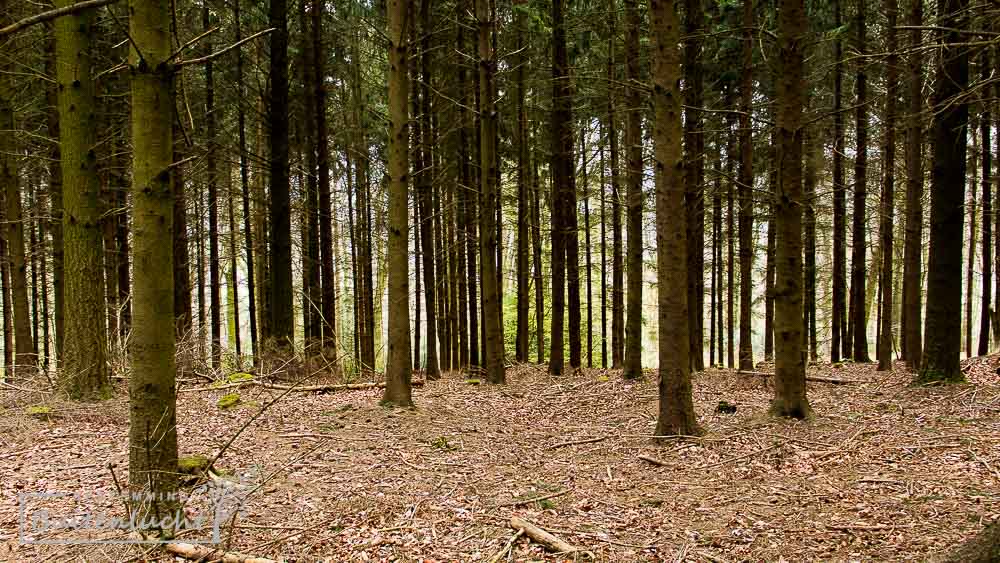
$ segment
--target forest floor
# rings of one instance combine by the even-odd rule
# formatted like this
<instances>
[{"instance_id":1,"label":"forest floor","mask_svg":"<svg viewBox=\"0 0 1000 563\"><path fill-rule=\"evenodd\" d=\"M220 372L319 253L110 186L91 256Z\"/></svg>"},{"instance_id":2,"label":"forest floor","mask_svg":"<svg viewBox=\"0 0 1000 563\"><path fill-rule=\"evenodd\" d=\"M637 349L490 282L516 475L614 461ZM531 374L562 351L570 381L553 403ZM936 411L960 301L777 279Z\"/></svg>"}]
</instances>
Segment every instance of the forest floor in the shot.
<instances>
[{"instance_id":1,"label":"forest floor","mask_svg":"<svg viewBox=\"0 0 1000 563\"><path fill-rule=\"evenodd\" d=\"M481 561L564 560L522 536L511 543L510 517L517 514L604 561L922 560L953 547L1000 515L1000 358L988 357L965 363L969 385L916 389L901 363L890 373L877 373L873 364L810 367L810 376L857 380L852 384L809 383L808 394L816 416L808 422L776 420L765 415L772 395L770 379L711 369L694 377L695 405L705 436L652 443L657 403L655 373L636 383L623 382L619 373L595 369L553 379L539 366L510 367L507 386L472 385L456 374L414 389L415 409L380 408L380 390L288 394L247 427L216 466L255 481L243 514L222 531L227 549L257 556L300 561ZM113 491L127 468L128 407L124 388L114 399L92 407L8 388L0 393L0 561L171 560L157 548L114 545L25 545L18 541L18 493L90 490ZM218 409L217 400L232 389L180 393L177 431L182 455L214 453L280 391L250 386L239 389L243 403L227 410ZM737 406L733 414L716 413L720 400ZM50 413L26 414L30 405L50 405ZM120 532L89 537L122 539Z\"/></svg>"}]
</instances>

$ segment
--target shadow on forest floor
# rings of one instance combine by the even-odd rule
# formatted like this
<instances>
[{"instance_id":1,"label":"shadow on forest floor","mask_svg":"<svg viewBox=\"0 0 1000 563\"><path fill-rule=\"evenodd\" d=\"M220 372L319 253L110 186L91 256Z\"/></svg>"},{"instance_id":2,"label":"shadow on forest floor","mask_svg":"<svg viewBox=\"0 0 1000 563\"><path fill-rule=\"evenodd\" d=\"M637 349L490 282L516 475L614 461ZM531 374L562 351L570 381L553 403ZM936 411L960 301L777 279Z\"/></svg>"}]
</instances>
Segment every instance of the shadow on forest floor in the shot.
<instances>
[{"instance_id":1,"label":"shadow on forest floor","mask_svg":"<svg viewBox=\"0 0 1000 563\"><path fill-rule=\"evenodd\" d=\"M513 534L509 517L519 515L605 561L667 560L680 561L797 560L923 560L974 534L1000 510L1000 383L994 369L1000 358L974 359L967 372L971 384L940 388L913 388L901 362L893 373L877 373L873 364L811 367L810 375L859 380L855 385L808 384L815 417L806 423L770 419L765 415L771 397L770 380L711 369L694 377L695 408L707 435L655 445L649 440L656 409L655 375L637 383L624 383L617 372L594 369L553 380L537 365L510 368L507 386L469 385L457 374L415 389L416 410L379 408L380 389L288 395L238 438L217 466L236 473L272 476L246 502L246 513L222 533L230 550L271 558L353 560L488 560L503 549ZM26 561L83 557L90 561L156 557L158 552L131 546L39 546L18 544L18 493L88 489L114 490L107 462L117 463L119 481L127 464L127 407L124 388L114 400L95 406L54 403L48 413L21 414L39 399L8 390L0 394L0 484L0 559ZM210 455L280 390L244 386L237 406L220 410L218 400L233 389L179 394L178 428L181 455ZM502 560L557 558L521 537ZM721 401L737 408L733 414L715 412Z\"/></svg>"}]
</instances>

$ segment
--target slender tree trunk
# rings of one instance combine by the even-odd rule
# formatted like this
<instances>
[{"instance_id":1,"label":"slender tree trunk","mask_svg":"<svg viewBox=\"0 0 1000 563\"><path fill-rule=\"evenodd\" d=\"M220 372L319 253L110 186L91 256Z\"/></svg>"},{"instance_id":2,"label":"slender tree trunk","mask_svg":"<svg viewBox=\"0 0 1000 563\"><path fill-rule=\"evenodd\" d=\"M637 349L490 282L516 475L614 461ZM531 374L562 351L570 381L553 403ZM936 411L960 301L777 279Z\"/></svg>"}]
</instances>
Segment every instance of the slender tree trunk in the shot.
<instances>
[{"instance_id":1,"label":"slender tree trunk","mask_svg":"<svg viewBox=\"0 0 1000 563\"><path fill-rule=\"evenodd\" d=\"M588 165L587 159L588 153L586 137L587 129L585 125L581 130L582 175L584 205L585 257L586 269L585 273L587 298L587 326L586 330L587 342L587 366L593 369L593 346L592 275L591 232L590 209L590 195L587 171Z\"/></svg>"},{"instance_id":2,"label":"slender tree trunk","mask_svg":"<svg viewBox=\"0 0 1000 563\"><path fill-rule=\"evenodd\" d=\"M129 428L129 484L132 491L143 496L172 494L177 485L176 473L177 463L176 403L174 358L175 346L172 299L173 295L173 195L169 174L173 156L170 118L173 114L173 67L167 60L172 51L169 30L169 3L165 0L131 0L130 5L130 35L135 45L130 58L132 93L132 141L134 150L133 181L135 279L133 295L135 320L130 348L132 373L129 382L130 415ZM161 507L139 506L141 515Z\"/></svg>"},{"instance_id":3,"label":"slender tree trunk","mask_svg":"<svg viewBox=\"0 0 1000 563\"><path fill-rule=\"evenodd\" d=\"M923 359L919 378L920 382L950 382L964 380L959 364L961 320L961 276L965 190L966 145L968 106L964 98L952 99L964 91L968 83L968 52L961 31L968 23L967 0L938 0L938 43L943 45L932 100L934 111L932 124L934 153L931 183L930 239L927 284L926 326Z\"/></svg>"},{"instance_id":4,"label":"slender tree trunk","mask_svg":"<svg viewBox=\"0 0 1000 563\"><path fill-rule=\"evenodd\" d=\"M982 106L983 110L980 123L982 143L982 229L982 277L983 281L978 356L986 355L989 351L992 283L992 257L994 253L992 227L993 216L992 205L992 153L991 130L993 125L990 110L992 102L985 90L982 95ZM989 50L985 47L980 54L981 75L984 80L988 80L991 74Z\"/></svg>"},{"instance_id":5,"label":"slender tree trunk","mask_svg":"<svg viewBox=\"0 0 1000 563\"><path fill-rule=\"evenodd\" d=\"M765 289L765 315L764 354L765 360L769 361L773 359L774 349L774 320L775 282L776 266L775 262L776 254L776 231L774 199L778 189L777 133L772 130L771 137L771 147L768 151L770 163L768 177L769 190L768 199L768 229L766 243ZM720 340L721 338L721 322L720 324ZM721 360L721 346L720 348L720 362Z\"/></svg>"},{"instance_id":6,"label":"slender tree trunk","mask_svg":"<svg viewBox=\"0 0 1000 563\"><path fill-rule=\"evenodd\" d=\"M214 81L213 62L210 60L205 63L205 110L207 135L206 144L206 177L208 189L209 251L209 268L211 328L211 345L210 354L212 367L217 370L221 368L221 282L219 258L218 185L215 149L217 129L214 102ZM210 30L212 25L208 1L202 0L202 22L204 31ZM211 35L202 40L206 55L212 52Z\"/></svg>"},{"instance_id":7,"label":"slender tree trunk","mask_svg":"<svg viewBox=\"0 0 1000 563\"><path fill-rule=\"evenodd\" d=\"M482 207L480 216L481 234L482 295L484 336L483 343L483 365L486 381L495 384L505 384L503 328L501 322L501 307L496 254L499 243L497 235L497 212L499 204L499 179L496 149L496 128L494 76L496 62L492 39L494 21L488 0L475 0L475 8L478 30L480 117L481 136L480 141Z\"/></svg>"},{"instance_id":8,"label":"slender tree trunk","mask_svg":"<svg viewBox=\"0 0 1000 563\"><path fill-rule=\"evenodd\" d=\"M853 204L852 233L851 293L853 305L851 322L853 337L852 358L857 362L869 362L867 333L866 280L866 229L865 225L867 192L868 111L866 61L865 55L867 51L866 36L866 0L858 0L855 26L857 35L855 49L858 54L856 85L856 150L854 176L855 184Z\"/></svg>"},{"instance_id":9,"label":"slender tree trunk","mask_svg":"<svg viewBox=\"0 0 1000 563\"><path fill-rule=\"evenodd\" d=\"M807 130L803 133L804 189L803 253L804 257L803 280L804 299L803 316L803 352L811 360L816 361L816 273L816 212L815 214L817 177L815 148L812 132Z\"/></svg>"},{"instance_id":10,"label":"slender tree trunk","mask_svg":"<svg viewBox=\"0 0 1000 563\"><path fill-rule=\"evenodd\" d=\"M389 348L383 403L400 406L412 406L409 321L408 256L408 212L407 179L409 170L408 157L409 134L407 109L409 81L407 71L408 53L406 0L389 0L387 7L389 54L389 104L390 118L389 155L390 193L388 257L389 261L389 296L388 300Z\"/></svg>"},{"instance_id":11,"label":"slender tree trunk","mask_svg":"<svg viewBox=\"0 0 1000 563\"><path fill-rule=\"evenodd\" d=\"M288 162L289 143L287 118L289 105L287 5L286 0L271 0L268 26L276 29L268 36L270 41L270 81L268 95L267 122L269 130L270 194L269 216L270 232L270 252L271 334L278 349L290 349L294 334L294 324L289 181Z\"/></svg>"},{"instance_id":12,"label":"slender tree trunk","mask_svg":"<svg viewBox=\"0 0 1000 563\"><path fill-rule=\"evenodd\" d=\"M601 327L601 367L606 370L609 366L608 359L607 316L608 309L607 304L607 254L606 221L606 181L604 144L603 135L604 131L602 126L599 148L600 157L600 190L599 194L600 212L600 244L601 266L601 303L600 307Z\"/></svg>"},{"instance_id":13,"label":"slender tree trunk","mask_svg":"<svg viewBox=\"0 0 1000 563\"><path fill-rule=\"evenodd\" d=\"M628 113L626 131L626 138L628 167L626 196L628 241L628 301L623 375L627 379L642 378L642 313L643 255L642 225L643 205L642 180L644 169L643 165L641 119L642 105L641 94L636 84L640 80L639 58L640 17L636 0L625 0L625 8L628 30L626 34L625 47Z\"/></svg>"},{"instance_id":14,"label":"slender tree trunk","mask_svg":"<svg viewBox=\"0 0 1000 563\"><path fill-rule=\"evenodd\" d=\"M887 94L885 112L885 154L883 160L884 178L881 197L881 221L880 232L882 247L882 259L880 280L882 297L880 339L878 349L878 368L881 372L891 370L894 340L892 332L893 320L893 235L895 200L895 166L896 106L898 94L898 62L896 29L898 13L897 0L885 0L887 47L889 54L886 64L886 74Z\"/></svg>"},{"instance_id":15,"label":"slender tree trunk","mask_svg":"<svg viewBox=\"0 0 1000 563\"><path fill-rule=\"evenodd\" d=\"M457 80L461 98L459 136L459 152L461 181L463 188L460 193L460 211L464 218L459 224L461 251L465 253L465 269L461 271L463 292L467 297L468 333L468 361L466 365L479 366L479 332L478 313L479 303L476 297L477 274L476 205L478 186L474 180L473 165L470 161L469 149L471 141L477 138L470 130L473 120L469 107L474 102L469 94L471 89L466 72L466 65L460 63L457 67ZM457 29L457 43L461 49L467 48L463 29L467 24L465 7L460 3L456 8Z\"/></svg>"},{"instance_id":16,"label":"slender tree trunk","mask_svg":"<svg viewBox=\"0 0 1000 563\"><path fill-rule=\"evenodd\" d=\"M517 121L514 131L517 154L517 167L516 176L518 200L517 253L517 320L515 358L518 362L528 362L529 332L529 278L528 274L529 250L529 219L528 178L531 171L528 164L528 148L527 114L525 104L525 67L529 64L525 40L525 17L524 10L516 10L515 37L518 55L515 73L516 105L516 117Z\"/></svg>"},{"instance_id":17,"label":"slender tree trunk","mask_svg":"<svg viewBox=\"0 0 1000 563\"><path fill-rule=\"evenodd\" d=\"M726 290L726 365L730 368L737 367L735 361L735 336L734 323L735 299L734 295L736 262L735 255L736 229L735 225L736 177L733 172L735 162L736 148L734 128L735 120L729 116L727 126L727 144L726 175L727 188L726 205L726 250L727 254L726 265L727 280Z\"/></svg>"},{"instance_id":18,"label":"slender tree trunk","mask_svg":"<svg viewBox=\"0 0 1000 563\"><path fill-rule=\"evenodd\" d=\"M416 135L421 145L415 152L417 162L415 180L421 220L419 231L422 251L421 257L426 316L425 373L427 378L436 379L440 377L440 371L438 358L437 293L435 259L434 217L432 189L433 168L431 148L429 88L427 82L431 70L425 67L431 63L425 45L420 58L423 75L419 89L421 103ZM421 0L419 6L422 27L419 32L424 36L430 34L428 29L430 0Z\"/></svg>"},{"instance_id":19,"label":"slender tree trunk","mask_svg":"<svg viewBox=\"0 0 1000 563\"><path fill-rule=\"evenodd\" d=\"M674 0L650 0L650 11L653 59L652 63L654 126L657 235L659 346L659 410L655 436L701 434L694 412L690 374L690 341L687 328L690 319L688 313L689 282L687 248L688 224L677 220L685 211L685 195L692 192L683 185L685 164L681 148L682 137L680 80L679 25Z\"/></svg>"},{"instance_id":20,"label":"slender tree trunk","mask_svg":"<svg viewBox=\"0 0 1000 563\"><path fill-rule=\"evenodd\" d=\"M535 303L536 347L537 363L544 363L545 345L545 309L544 302L545 288L542 263L541 216L540 200L542 199L542 192L539 184L538 163L540 157L536 154L532 161L532 206L531 210L532 264L533 281L535 288ZM537 139L537 134L533 136Z\"/></svg>"},{"instance_id":21,"label":"slender tree trunk","mask_svg":"<svg viewBox=\"0 0 1000 563\"><path fill-rule=\"evenodd\" d=\"M779 40L778 71L775 76L776 86L779 177L774 203L776 231L775 331L776 335L775 366L775 394L771 409L772 415L802 419L808 417L811 409L806 396L805 367L802 349L802 209L800 203L803 197L802 174L803 109L806 105L806 87L803 68L805 37L808 28L803 0L779 0Z\"/></svg>"},{"instance_id":22,"label":"slender tree trunk","mask_svg":"<svg viewBox=\"0 0 1000 563\"><path fill-rule=\"evenodd\" d=\"M58 94L63 191L64 282L65 330L62 361L63 383L72 398L92 401L107 396L111 390L106 356L108 347L105 319L103 255L102 216L104 211L96 153L92 150L97 140L97 104L94 80L90 72L94 51L90 39L95 33L96 8L55 20ZM71 5L73 0L58 0L56 8Z\"/></svg>"},{"instance_id":23,"label":"slender tree trunk","mask_svg":"<svg viewBox=\"0 0 1000 563\"><path fill-rule=\"evenodd\" d=\"M723 365L724 359L723 294L723 254L722 245L723 239L722 228L722 184L721 141L717 140L715 159L716 172L714 186L713 211L716 217L714 220L716 232L716 254L715 261L718 265L717 269L716 290L717 316L716 320L717 332L717 351L718 365Z\"/></svg>"},{"instance_id":24,"label":"slender tree trunk","mask_svg":"<svg viewBox=\"0 0 1000 563\"><path fill-rule=\"evenodd\" d=\"M251 227L249 169L247 154L246 129L246 114L243 102L245 94L243 67L243 54L242 49L237 49L236 58L236 69L237 91L239 102L237 106L240 169L241 179L244 240L246 254L249 318L251 347L253 355L258 355L260 342L258 336L256 302L256 274L254 262L255 258L253 230ZM240 12L240 6L241 0L233 0L233 16L236 36L234 41L239 42L242 38Z\"/></svg>"},{"instance_id":25,"label":"slender tree trunk","mask_svg":"<svg viewBox=\"0 0 1000 563\"><path fill-rule=\"evenodd\" d=\"M909 46L912 52L908 57L906 139L905 153L907 176L903 287L903 352L910 370L919 370L922 356L921 328L922 324L921 288L922 272L923 182L922 162L923 138L921 115L923 110L922 75L923 54L918 52L921 41L921 33L923 0L911 0L911 8L907 23L911 28Z\"/></svg>"},{"instance_id":26,"label":"slender tree trunk","mask_svg":"<svg viewBox=\"0 0 1000 563\"><path fill-rule=\"evenodd\" d=\"M684 88L683 92L685 108L684 127L684 180L687 229L687 296L691 370L698 371L704 370L704 337L703 333L704 285L704 192L703 188L704 172L704 134L702 130L702 117L700 109L704 104L703 71L701 64L701 50L704 13L702 0L685 0L684 33L686 37L683 52Z\"/></svg>"},{"instance_id":27,"label":"slender tree trunk","mask_svg":"<svg viewBox=\"0 0 1000 563\"><path fill-rule=\"evenodd\" d=\"M612 300L611 343L612 369L623 369L624 355L624 310L624 271L621 192L616 104L616 88L611 86L608 93L608 126L609 160L611 188L612 242ZM609 0L608 80L609 85L614 85L617 77L616 70L615 47L617 36L616 18L617 8L614 0Z\"/></svg>"},{"instance_id":28,"label":"slender tree trunk","mask_svg":"<svg viewBox=\"0 0 1000 563\"><path fill-rule=\"evenodd\" d=\"M834 44L834 83L832 179L833 183L833 268L831 325L832 329L831 344L831 363L837 363L844 357L850 356L849 349L850 344L843 336L846 332L847 325L846 318L846 188L844 182L844 161L845 147L844 120L842 106L843 60L841 35L837 34ZM838 29L842 25L840 0L833 0L834 10L834 24Z\"/></svg>"},{"instance_id":29,"label":"slender tree trunk","mask_svg":"<svg viewBox=\"0 0 1000 563\"><path fill-rule=\"evenodd\" d=\"M710 300L710 331L709 354L709 365L713 367L717 366L716 357L716 343L721 341L721 324L717 322L717 314L721 309L721 302L716 298L720 295L721 265L719 257L721 250L721 197L718 187L718 174L717 174L712 196L712 254ZM721 353L718 359L721 363Z\"/></svg>"},{"instance_id":30,"label":"slender tree trunk","mask_svg":"<svg viewBox=\"0 0 1000 563\"><path fill-rule=\"evenodd\" d=\"M52 277L56 357L61 363L63 352L64 326L64 250L62 224L63 207L61 159L60 143L53 143L49 168L49 221L52 243ZM47 114L47 128L49 137L53 139L60 138L57 85L50 85L46 90L46 102L49 107ZM45 63L46 76L56 76L56 62L54 22L46 25L52 27L52 39L47 44L47 49L50 51Z\"/></svg>"},{"instance_id":31,"label":"slender tree trunk","mask_svg":"<svg viewBox=\"0 0 1000 563\"><path fill-rule=\"evenodd\" d=\"M973 309L972 302L976 255L977 227L977 200L976 202L978 180L977 176L978 168L978 137L974 122L972 127L972 154L971 159L972 177L968 180L971 187L971 192L966 209L969 219L969 234L968 259L965 278L965 299L964 308L965 324L964 329L965 353L967 358L972 356L972 315Z\"/></svg>"},{"instance_id":32,"label":"slender tree trunk","mask_svg":"<svg viewBox=\"0 0 1000 563\"><path fill-rule=\"evenodd\" d=\"M4 351L4 373L7 378L14 377L14 343L13 316L10 293L10 264L7 244L4 237L0 237L0 259L2 257L0 277L0 284L2 291ZM6 214L1 207L0 214Z\"/></svg>"},{"instance_id":33,"label":"slender tree trunk","mask_svg":"<svg viewBox=\"0 0 1000 563\"><path fill-rule=\"evenodd\" d=\"M754 24L752 0L743 0L743 66L740 87L741 103L740 126L739 213L740 305L739 366L741 370L753 370L752 323L752 275L753 253L752 239L753 229L753 148L750 118L752 98L753 39L751 34Z\"/></svg>"},{"instance_id":34,"label":"slender tree trunk","mask_svg":"<svg viewBox=\"0 0 1000 563\"><path fill-rule=\"evenodd\" d=\"M323 41L323 21L326 7L326 3L320 0L312 0L312 18L313 48L315 69L313 73L316 128L316 143L318 186L319 249L321 282L322 348L324 357L331 362L331 366L334 370L339 369L338 348L337 298L338 300L333 233L333 217L331 213L331 189L327 118L326 73L326 54L328 50Z\"/></svg>"}]
</instances>

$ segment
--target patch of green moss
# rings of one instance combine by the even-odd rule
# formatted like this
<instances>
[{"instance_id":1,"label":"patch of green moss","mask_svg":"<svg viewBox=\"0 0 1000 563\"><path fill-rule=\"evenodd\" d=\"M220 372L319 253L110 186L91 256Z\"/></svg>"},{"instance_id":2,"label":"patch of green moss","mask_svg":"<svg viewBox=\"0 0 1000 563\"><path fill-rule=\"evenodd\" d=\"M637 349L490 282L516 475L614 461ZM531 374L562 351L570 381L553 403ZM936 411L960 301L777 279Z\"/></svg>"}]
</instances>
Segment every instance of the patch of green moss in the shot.
<instances>
[{"instance_id":1,"label":"patch of green moss","mask_svg":"<svg viewBox=\"0 0 1000 563\"><path fill-rule=\"evenodd\" d=\"M601 382L605 382L609 381L609 378L606 376L600 376L596 379Z\"/></svg>"},{"instance_id":2,"label":"patch of green moss","mask_svg":"<svg viewBox=\"0 0 1000 563\"><path fill-rule=\"evenodd\" d=\"M233 407L241 403L241 399L239 393L230 393L225 395L224 395L218 399L217 404L218 408L225 410Z\"/></svg>"},{"instance_id":3,"label":"patch of green moss","mask_svg":"<svg viewBox=\"0 0 1000 563\"><path fill-rule=\"evenodd\" d=\"M481 382L481 380L476 378L471 378L466 380L466 383L472 385L479 385Z\"/></svg>"},{"instance_id":4,"label":"patch of green moss","mask_svg":"<svg viewBox=\"0 0 1000 563\"><path fill-rule=\"evenodd\" d=\"M207 456L195 455L193 456L183 456L178 458L178 472L183 474L192 475L204 474L210 467L211 461Z\"/></svg>"},{"instance_id":5,"label":"patch of green moss","mask_svg":"<svg viewBox=\"0 0 1000 563\"><path fill-rule=\"evenodd\" d=\"M26 413L30 416L38 418L47 419L54 414L52 408L48 406L42 405L36 405L34 406L30 406L26 408Z\"/></svg>"},{"instance_id":6,"label":"patch of green moss","mask_svg":"<svg viewBox=\"0 0 1000 563\"><path fill-rule=\"evenodd\" d=\"M444 436L440 436L427 443L433 448L437 450L444 451L453 451L457 449L457 447L449 443L448 439Z\"/></svg>"},{"instance_id":7,"label":"patch of green moss","mask_svg":"<svg viewBox=\"0 0 1000 563\"><path fill-rule=\"evenodd\" d=\"M958 384L967 382L962 371L950 374L940 370L926 368L921 370L917 378L914 383L917 385L928 386Z\"/></svg>"},{"instance_id":8,"label":"patch of green moss","mask_svg":"<svg viewBox=\"0 0 1000 563\"><path fill-rule=\"evenodd\" d=\"M226 377L226 383L236 383L252 381L255 377L251 374L243 372L236 372Z\"/></svg>"}]
</instances>

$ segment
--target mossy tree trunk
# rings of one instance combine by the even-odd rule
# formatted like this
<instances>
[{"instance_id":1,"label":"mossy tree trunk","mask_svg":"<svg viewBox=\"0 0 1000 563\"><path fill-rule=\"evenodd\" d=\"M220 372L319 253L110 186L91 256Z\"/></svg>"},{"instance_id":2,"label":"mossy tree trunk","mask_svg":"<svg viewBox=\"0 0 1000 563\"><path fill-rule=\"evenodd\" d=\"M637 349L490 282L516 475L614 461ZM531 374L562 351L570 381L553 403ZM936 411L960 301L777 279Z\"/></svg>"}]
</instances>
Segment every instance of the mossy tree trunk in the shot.
<instances>
[{"instance_id":1,"label":"mossy tree trunk","mask_svg":"<svg viewBox=\"0 0 1000 563\"><path fill-rule=\"evenodd\" d=\"M62 362L64 384L71 397L78 399L95 399L106 395L110 390L106 356L108 345L105 323L102 217L104 209L95 151L97 136L95 86L91 71L93 67L91 37L95 35L94 8L55 20L59 120L63 187L64 283L65 328ZM75 0L57 0L56 7L71 6Z\"/></svg>"}]
</instances>

